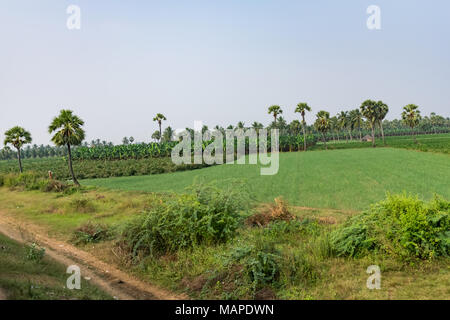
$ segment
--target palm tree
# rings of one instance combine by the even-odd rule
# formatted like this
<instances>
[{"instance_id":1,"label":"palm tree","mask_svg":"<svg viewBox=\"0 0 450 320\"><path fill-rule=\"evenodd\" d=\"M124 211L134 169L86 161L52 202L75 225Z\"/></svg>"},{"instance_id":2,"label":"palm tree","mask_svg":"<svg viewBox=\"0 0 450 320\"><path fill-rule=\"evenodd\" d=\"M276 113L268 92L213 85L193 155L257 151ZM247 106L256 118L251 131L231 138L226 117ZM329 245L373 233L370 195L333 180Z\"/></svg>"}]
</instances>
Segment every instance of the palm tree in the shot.
<instances>
[{"instance_id":1,"label":"palm tree","mask_svg":"<svg viewBox=\"0 0 450 320\"><path fill-rule=\"evenodd\" d=\"M361 129L364 123L363 118L363 116L359 109L355 109L350 111L349 116L351 123L352 128L357 128L359 132L360 141L362 141L362 133Z\"/></svg>"},{"instance_id":2,"label":"palm tree","mask_svg":"<svg viewBox=\"0 0 450 320\"><path fill-rule=\"evenodd\" d=\"M414 136L415 143L417 143L416 134L414 130L414 128L418 125L421 118L419 109L418 105L410 104L403 108L404 110L402 113L402 119L405 124L410 127L413 132Z\"/></svg>"},{"instance_id":3,"label":"palm tree","mask_svg":"<svg viewBox=\"0 0 450 320\"><path fill-rule=\"evenodd\" d=\"M164 131L163 133L162 140L164 142L171 142L173 138L175 132L174 131L169 125Z\"/></svg>"},{"instance_id":4,"label":"palm tree","mask_svg":"<svg viewBox=\"0 0 450 320\"><path fill-rule=\"evenodd\" d=\"M259 123L255 121L251 126L254 130L255 129L256 132L259 133L259 129L260 130L264 128L263 124Z\"/></svg>"},{"instance_id":5,"label":"palm tree","mask_svg":"<svg viewBox=\"0 0 450 320\"><path fill-rule=\"evenodd\" d=\"M377 104L375 101L371 100L365 100L360 107L362 115L366 118L367 121L370 126L372 134L372 144L375 149L375 125L378 119Z\"/></svg>"},{"instance_id":6,"label":"palm tree","mask_svg":"<svg viewBox=\"0 0 450 320\"><path fill-rule=\"evenodd\" d=\"M300 121L295 119L289 125L289 133L292 135L296 136L300 133L302 125L301 125Z\"/></svg>"},{"instance_id":7,"label":"palm tree","mask_svg":"<svg viewBox=\"0 0 450 320\"><path fill-rule=\"evenodd\" d=\"M276 105L273 105L268 108L268 114L272 114L274 118L274 122L276 126L277 120L278 115L283 113L283 111L280 106Z\"/></svg>"},{"instance_id":8,"label":"palm tree","mask_svg":"<svg viewBox=\"0 0 450 320\"><path fill-rule=\"evenodd\" d=\"M307 149L306 138L306 130L305 128L306 124L305 117L306 111L311 111L311 109L308 105L307 103L298 103L296 108L295 111L296 113L300 113L302 118L302 126L304 142L304 151L308 150Z\"/></svg>"},{"instance_id":9,"label":"palm tree","mask_svg":"<svg viewBox=\"0 0 450 320\"><path fill-rule=\"evenodd\" d=\"M315 127L322 135L325 148L327 151L327 146L325 137L325 133L329 132L330 126L330 116L329 112L323 111L319 111L316 116L317 118L315 122Z\"/></svg>"},{"instance_id":10,"label":"palm tree","mask_svg":"<svg viewBox=\"0 0 450 320\"><path fill-rule=\"evenodd\" d=\"M160 131L156 130L152 135L151 138L155 140L156 141L161 141L161 136Z\"/></svg>"},{"instance_id":11,"label":"palm tree","mask_svg":"<svg viewBox=\"0 0 450 320\"><path fill-rule=\"evenodd\" d=\"M27 131L21 127L17 126L14 127L5 132L5 138L4 143L5 147L9 144L13 146L17 149L17 153L20 173L24 172L23 171L21 159L21 149L24 144L28 144L32 142L31 134Z\"/></svg>"},{"instance_id":12,"label":"palm tree","mask_svg":"<svg viewBox=\"0 0 450 320\"><path fill-rule=\"evenodd\" d=\"M84 121L77 116L73 114L73 111L69 110L61 110L59 116L55 117L50 125L48 130L50 134L55 133L51 140L52 140L55 145L60 146L67 146L68 154L68 158L69 168L73 181L76 186L80 185L74 174L72 163L71 146L77 145L81 144L85 137L85 133L82 127L84 125Z\"/></svg>"},{"instance_id":13,"label":"palm tree","mask_svg":"<svg viewBox=\"0 0 450 320\"><path fill-rule=\"evenodd\" d=\"M163 121L167 120L166 117L162 114L161 113L157 113L157 115L153 118L153 122L154 121L158 122L159 128L159 136L161 140L162 134L162 121L165 120Z\"/></svg>"},{"instance_id":14,"label":"palm tree","mask_svg":"<svg viewBox=\"0 0 450 320\"><path fill-rule=\"evenodd\" d=\"M241 121L239 121L236 127L238 129L244 129L245 127L245 123Z\"/></svg>"},{"instance_id":15,"label":"palm tree","mask_svg":"<svg viewBox=\"0 0 450 320\"><path fill-rule=\"evenodd\" d=\"M387 114L389 110L389 107L384 103L382 101L378 101L377 104L377 118L380 129L382 134L383 144L386 145L385 140L384 134L383 125L382 123Z\"/></svg>"},{"instance_id":16,"label":"palm tree","mask_svg":"<svg viewBox=\"0 0 450 320\"><path fill-rule=\"evenodd\" d=\"M333 133L333 137L334 141L335 139L334 133L336 133L337 137L337 140L340 141L339 132L338 120L336 116L334 116L330 118L330 131L331 129Z\"/></svg>"},{"instance_id":17,"label":"palm tree","mask_svg":"<svg viewBox=\"0 0 450 320\"><path fill-rule=\"evenodd\" d=\"M345 134L346 140L348 143L348 139L347 135L346 130L350 130L349 131L350 140L352 140L351 129L348 128L350 128L349 115L347 111L341 111L337 116L338 123L338 127L342 130L343 130Z\"/></svg>"}]
</instances>

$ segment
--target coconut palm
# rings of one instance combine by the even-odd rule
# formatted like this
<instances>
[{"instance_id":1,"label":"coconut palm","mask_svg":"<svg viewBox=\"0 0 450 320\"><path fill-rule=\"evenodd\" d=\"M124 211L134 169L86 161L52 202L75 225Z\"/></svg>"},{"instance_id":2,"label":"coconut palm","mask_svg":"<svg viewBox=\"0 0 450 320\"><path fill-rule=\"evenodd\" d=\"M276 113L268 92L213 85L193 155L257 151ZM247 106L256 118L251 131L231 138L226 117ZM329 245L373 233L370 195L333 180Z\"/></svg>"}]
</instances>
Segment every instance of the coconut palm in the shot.
<instances>
[{"instance_id":1,"label":"coconut palm","mask_svg":"<svg viewBox=\"0 0 450 320\"><path fill-rule=\"evenodd\" d=\"M349 116L347 111L341 111L337 116L338 123L338 127L342 130L343 130L346 138L347 143L348 141L348 139L346 130L348 129L349 125ZM350 136L351 138L351 133Z\"/></svg>"},{"instance_id":2,"label":"coconut palm","mask_svg":"<svg viewBox=\"0 0 450 320\"><path fill-rule=\"evenodd\" d=\"M84 121L77 116L73 114L73 111L69 110L61 110L59 116L55 117L49 127L48 130L50 134L55 133L51 139L54 144L58 146L67 146L68 154L68 160L69 168L73 181L76 186L80 185L75 175L73 170L72 161L71 146L80 145L83 141L85 137L85 133L82 127L84 125Z\"/></svg>"},{"instance_id":3,"label":"coconut palm","mask_svg":"<svg viewBox=\"0 0 450 320\"><path fill-rule=\"evenodd\" d=\"M151 138L155 140L156 141L161 141L161 138L160 131L156 130L152 135Z\"/></svg>"},{"instance_id":4,"label":"coconut palm","mask_svg":"<svg viewBox=\"0 0 450 320\"><path fill-rule=\"evenodd\" d=\"M367 100L362 103L362 104L360 108L362 114L366 119L370 127L372 135L372 144L374 148L375 146L375 127L378 117L378 112L377 104L375 101L371 100Z\"/></svg>"},{"instance_id":5,"label":"coconut palm","mask_svg":"<svg viewBox=\"0 0 450 320\"><path fill-rule=\"evenodd\" d=\"M402 113L402 119L405 124L410 127L413 132L414 136L415 143L417 143L416 134L414 130L414 128L418 125L421 118L420 111L418 106L413 104L409 104L403 108L404 110Z\"/></svg>"},{"instance_id":6,"label":"coconut palm","mask_svg":"<svg viewBox=\"0 0 450 320\"><path fill-rule=\"evenodd\" d=\"M325 134L329 131L330 127L330 117L329 112L323 111L319 111L316 116L317 118L314 124L317 131L321 132L322 136L326 151L327 150L327 146L325 136Z\"/></svg>"},{"instance_id":7,"label":"coconut palm","mask_svg":"<svg viewBox=\"0 0 450 320\"><path fill-rule=\"evenodd\" d=\"M359 109L353 109L355 110L351 110L349 114L350 121L352 128L357 128L359 133L360 141L362 141L362 133L361 129L364 123L363 118L363 116Z\"/></svg>"},{"instance_id":8,"label":"coconut palm","mask_svg":"<svg viewBox=\"0 0 450 320\"><path fill-rule=\"evenodd\" d=\"M12 128L5 132L5 136L4 143L5 147L9 144L16 148L17 150L17 154L19 165L19 170L21 174L23 171L21 159L21 150L22 146L26 144L30 144L32 141L31 134L23 128L18 126L16 126Z\"/></svg>"},{"instance_id":9,"label":"coconut palm","mask_svg":"<svg viewBox=\"0 0 450 320\"><path fill-rule=\"evenodd\" d=\"M334 142L336 140L335 136L335 132L337 136L337 140L340 141L339 132L338 120L336 116L334 116L330 118L330 129L332 132Z\"/></svg>"},{"instance_id":10,"label":"coconut palm","mask_svg":"<svg viewBox=\"0 0 450 320\"><path fill-rule=\"evenodd\" d=\"M280 106L276 105L273 105L268 108L268 114L272 114L274 118L274 122L276 126L277 123L277 119L278 115L283 113L283 111Z\"/></svg>"},{"instance_id":11,"label":"coconut palm","mask_svg":"<svg viewBox=\"0 0 450 320\"><path fill-rule=\"evenodd\" d=\"M383 123L382 123L386 116L389 110L389 108L386 104L381 101L378 101L377 104L377 120L382 134L383 144L386 145L385 140L384 132L383 127Z\"/></svg>"},{"instance_id":12,"label":"coconut palm","mask_svg":"<svg viewBox=\"0 0 450 320\"><path fill-rule=\"evenodd\" d=\"M305 115L307 111L309 112L311 111L311 107L309 107L307 103L298 103L296 108L295 111L296 113L300 113L302 118L302 126L304 142L304 148L305 152L307 150L306 137L306 126Z\"/></svg>"},{"instance_id":13,"label":"coconut palm","mask_svg":"<svg viewBox=\"0 0 450 320\"><path fill-rule=\"evenodd\" d=\"M163 121L167 120L166 117L162 114L161 113L157 113L157 115L153 118L153 122L154 121L158 122L159 128L159 136L161 140L162 134L162 121L165 120Z\"/></svg>"},{"instance_id":14,"label":"coconut palm","mask_svg":"<svg viewBox=\"0 0 450 320\"><path fill-rule=\"evenodd\" d=\"M255 130L258 134L260 130L264 128L263 124L255 121L251 126L254 130L255 128Z\"/></svg>"},{"instance_id":15,"label":"coconut palm","mask_svg":"<svg viewBox=\"0 0 450 320\"><path fill-rule=\"evenodd\" d=\"M171 142L173 138L175 132L174 131L169 125L164 131L163 133L162 140L164 142Z\"/></svg>"},{"instance_id":16,"label":"coconut palm","mask_svg":"<svg viewBox=\"0 0 450 320\"><path fill-rule=\"evenodd\" d=\"M239 121L236 127L238 129L244 129L245 127L245 123L241 121Z\"/></svg>"}]
</instances>

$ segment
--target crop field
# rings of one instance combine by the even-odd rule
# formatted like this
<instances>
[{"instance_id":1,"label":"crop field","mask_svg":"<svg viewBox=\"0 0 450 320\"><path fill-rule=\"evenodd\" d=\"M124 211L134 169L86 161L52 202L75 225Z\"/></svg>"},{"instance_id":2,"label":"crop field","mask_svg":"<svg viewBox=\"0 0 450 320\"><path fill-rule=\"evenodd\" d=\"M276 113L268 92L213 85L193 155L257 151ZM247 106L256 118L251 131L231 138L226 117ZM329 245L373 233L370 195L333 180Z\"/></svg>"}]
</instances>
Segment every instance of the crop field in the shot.
<instances>
[{"instance_id":1,"label":"crop field","mask_svg":"<svg viewBox=\"0 0 450 320\"><path fill-rule=\"evenodd\" d=\"M179 192L194 182L213 181L220 186L224 186L237 180L245 183L256 201L271 202L275 197L282 196L292 205L309 207L360 210L384 198L387 192L399 193L406 192L417 194L429 200L434 193L450 198L450 159L448 155L389 148L366 149L355 149L320 151L301 153L280 153L279 174L272 176L261 176L259 167L255 165L222 165L199 170L148 176L85 180L83 184L115 189L157 192Z\"/></svg>"}]
</instances>

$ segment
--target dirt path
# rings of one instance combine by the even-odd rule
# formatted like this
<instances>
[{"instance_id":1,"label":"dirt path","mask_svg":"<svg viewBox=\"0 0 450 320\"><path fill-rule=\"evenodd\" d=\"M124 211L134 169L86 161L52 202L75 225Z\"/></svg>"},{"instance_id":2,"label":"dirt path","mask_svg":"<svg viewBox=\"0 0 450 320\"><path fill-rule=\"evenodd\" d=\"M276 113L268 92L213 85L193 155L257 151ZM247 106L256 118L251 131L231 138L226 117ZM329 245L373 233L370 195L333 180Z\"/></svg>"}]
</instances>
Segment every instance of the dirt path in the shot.
<instances>
[{"instance_id":1,"label":"dirt path","mask_svg":"<svg viewBox=\"0 0 450 320\"><path fill-rule=\"evenodd\" d=\"M7 300L7 296L5 292L0 288L0 301L5 300Z\"/></svg>"},{"instance_id":2,"label":"dirt path","mask_svg":"<svg viewBox=\"0 0 450 320\"><path fill-rule=\"evenodd\" d=\"M107 293L119 300L141 300L145 299L160 300L170 300L187 299L187 297L173 294L150 284L139 280L132 276L98 259L92 255L69 244L48 237L47 232L38 226L12 218L0 210L0 233L16 241L23 243L37 242L41 246L45 247L48 256L66 266L75 265L80 267L82 277L89 278L92 283ZM2 297L2 293L0 288L0 301Z\"/></svg>"}]
</instances>

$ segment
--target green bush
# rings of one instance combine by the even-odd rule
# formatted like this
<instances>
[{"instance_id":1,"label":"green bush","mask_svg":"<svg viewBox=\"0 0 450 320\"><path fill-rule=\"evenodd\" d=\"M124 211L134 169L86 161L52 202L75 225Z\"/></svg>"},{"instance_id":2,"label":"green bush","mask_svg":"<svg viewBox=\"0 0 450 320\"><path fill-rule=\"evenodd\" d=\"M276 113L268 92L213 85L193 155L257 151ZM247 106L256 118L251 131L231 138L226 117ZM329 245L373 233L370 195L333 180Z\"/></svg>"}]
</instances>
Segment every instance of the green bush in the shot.
<instances>
[{"instance_id":1,"label":"green bush","mask_svg":"<svg viewBox=\"0 0 450 320\"><path fill-rule=\"evenodd\" d=\"M176 251L182 248L189 248L201 244L213 244L227 241L233 237L241 219L240 213L246 205L245 197L239 189L220 190L211 186L199 185L189 189L187 194L175 196L163 203L158 204L132 221L124 228L122 236L124 242L134 257L138 255L158 255Z\"/></svg>"},{"instance_id":2,"label":"green bush","mask_svg":"<svg viewBox=\"0 0 450 320\"><path fill-rule=\"evenodd\" d=\"M350 219L340 228L331 233L331 242L336 255L358 257L366 254L370 251L378 250L404 257L415 257L423 259L428 259L437 256L447 256L450 252L450 202L437 197L427 204L416 197L404 195L389 195L386 200L375 205L368 211Z\"/></svg>"},{"instance_id":3,"label":"green bush","mask_svg":"<svg viewBox=\"0 0 450 320\"><path fill-rule=\"evenodd\" d=\"M21 188L28 191L33 190L40 190L44 192L60 192L65 191L69 186L57 180L51 180L44 178L40 174L32 172L25 172L20 174L15 174L11 173L6 175L0 175L0 186L3 186L11 188Z\"/></svg>"},{"instance_id":4,"label":"green bush","mask_svg":"<svg viewBox=\"0 0 450 320\"><path fill-rule=\"evenodd\" d=\"M38 262L42 260L45 255L45 248L39 247L36 243L32 243L32 244L28 249L26 258L29 260L30 260Z\"/></svg>"}]
</instances>

